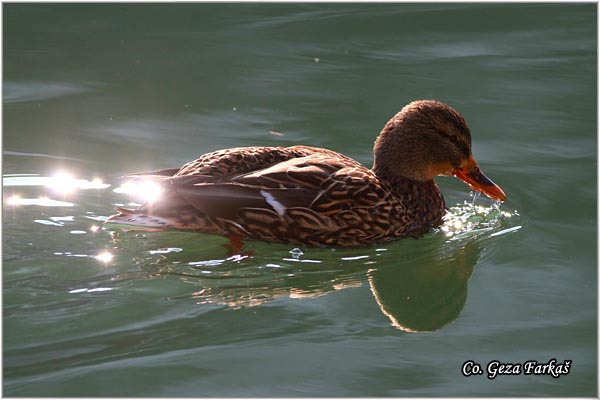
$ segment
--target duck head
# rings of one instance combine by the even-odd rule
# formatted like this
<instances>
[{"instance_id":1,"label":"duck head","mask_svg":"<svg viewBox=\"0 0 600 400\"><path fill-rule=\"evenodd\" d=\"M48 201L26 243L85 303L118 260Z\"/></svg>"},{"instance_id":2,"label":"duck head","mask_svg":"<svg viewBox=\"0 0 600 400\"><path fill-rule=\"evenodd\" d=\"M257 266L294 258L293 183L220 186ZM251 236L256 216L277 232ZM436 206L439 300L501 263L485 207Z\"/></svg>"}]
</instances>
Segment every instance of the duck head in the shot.
<instances>
[{"instance_id":1,"label":"duck head","mask_svg":"<svg viewBox=\"0 0 600 400\"><path fill-rule=\"evenodd\" d=\"M418 100L408 104L387 123L376 140L374 147L374 161L373 170L379 176L393 181L395 176L421 181L429 181L440 175L453 175L465 182L472 189L485 194L492 199L503 201L507 198L505 193L481 171L471 152L471 136L466 121L455 109L441 102L433 100Z\"/></svg>"}]
</instances>

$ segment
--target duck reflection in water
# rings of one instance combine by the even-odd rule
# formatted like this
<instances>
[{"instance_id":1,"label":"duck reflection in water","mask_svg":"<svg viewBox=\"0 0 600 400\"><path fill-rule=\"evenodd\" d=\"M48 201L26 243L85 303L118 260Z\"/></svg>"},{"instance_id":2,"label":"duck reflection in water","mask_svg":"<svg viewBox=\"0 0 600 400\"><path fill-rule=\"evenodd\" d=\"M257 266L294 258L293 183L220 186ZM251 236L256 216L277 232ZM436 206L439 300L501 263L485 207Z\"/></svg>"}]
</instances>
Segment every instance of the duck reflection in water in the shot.
<instances>
[{"instance_id":1,"label":"duck reflection in water","mask_svg":"<svg viewBox=\"0 0 600 400\"><path fill-rule=\"evenodd\" d=\"M479 255L481 244L478 240L445 241L439 234L430 235L420 240L397 243L381 249L363 249L359 256L355 250L344 252L320 249L308 249L304 255L298 248L290 252L289 247L255 242L249 246L254 256L238 255L216 260L211 258L223 244L222 239L206 235L210 245L199 248L191 245L196 239L185 233L155 233L136 238L116 233L115 242L121 249L140 254L136 247L159 247L163 249L138 260L138 264L149 276L176 277L195 288L191 291L169 298L175 301L192 300L199 304L223 305L234 309L257 306L281 298L305 299L323 296L340 290L368 285L380 310L396 328L409 332L432 332L456 320L466 302L468 282ZM186 251L168 251L175 244L185 247ZM117 279L129 279L131 274L123 273ZM403 252L410 253L410 257L402 257Z\"/></svg>"},{"instance_id":2,"label":"duck reflection in water","mask_svg":"<svg viewBox=\"0 0 600 400\"><path fill-rule=\"evenodd\" d=\"M479 247L474 242L469 242L455 250L452 254L436 255L420 262L404 265L400 268L391 264L368 272L369 285L380 309L390 320L394 327L409 332L431 332L439 329L457 319L466 302L468 289L468 282L480 253Z\"/></svg>"}]
</instances>

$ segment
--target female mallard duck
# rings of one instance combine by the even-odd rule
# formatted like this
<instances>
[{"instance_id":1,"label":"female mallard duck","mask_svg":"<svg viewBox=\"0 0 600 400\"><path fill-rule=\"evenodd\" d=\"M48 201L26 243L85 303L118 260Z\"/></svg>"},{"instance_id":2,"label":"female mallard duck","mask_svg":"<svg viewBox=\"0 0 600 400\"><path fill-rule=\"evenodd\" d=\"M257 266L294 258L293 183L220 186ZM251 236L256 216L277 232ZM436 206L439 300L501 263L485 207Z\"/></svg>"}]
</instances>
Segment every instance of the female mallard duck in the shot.
<instances>
[{"instance_id":1,"label":"female mallard duck","mask_svg":"<svg viewBox=\"0 0 600 400\"><path fill-rule=\"evenodd\" d=\"M131 175L135 179L148 179L161 186L161 194L137 209L116 208L119 213L106 221L162 230L175 229L206 232L232 237L320 246L351 246L387 242L404 236L424 233L441 224L445 208L444 199L433 178L439 175L454 175L474 189L503 202L506 197L503 191L482 173L472 156L470 131L463 117L447 104L431 100L420 100L408 104L386 124L374 144L374 166L368 169L353 159L330 150L305 146L232 148L208 153L178 168Z\"/></svg>"}]
</instances>

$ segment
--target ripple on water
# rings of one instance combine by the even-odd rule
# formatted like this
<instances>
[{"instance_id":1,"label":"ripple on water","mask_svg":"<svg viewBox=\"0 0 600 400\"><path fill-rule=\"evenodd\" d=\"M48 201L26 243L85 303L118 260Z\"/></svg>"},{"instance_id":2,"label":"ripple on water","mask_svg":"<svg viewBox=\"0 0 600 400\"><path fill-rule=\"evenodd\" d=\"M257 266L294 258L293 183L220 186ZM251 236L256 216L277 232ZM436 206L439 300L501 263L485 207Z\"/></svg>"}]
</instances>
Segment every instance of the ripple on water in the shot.
<instances>
[{"instance_id":1,"label":"ripple on water","mask_svg":"<svg viewBox=\"0 0 600 400\"><path fill-rule=\"evenodd\" d=\"M39 101L54 98L61 97L89 92L92 88L77 84L66 82L41 82L27 81L25 82L17 81L4 82L4 88L3 99L5 103L12 103L34 101Z\"/></svg>"}]
</instances>

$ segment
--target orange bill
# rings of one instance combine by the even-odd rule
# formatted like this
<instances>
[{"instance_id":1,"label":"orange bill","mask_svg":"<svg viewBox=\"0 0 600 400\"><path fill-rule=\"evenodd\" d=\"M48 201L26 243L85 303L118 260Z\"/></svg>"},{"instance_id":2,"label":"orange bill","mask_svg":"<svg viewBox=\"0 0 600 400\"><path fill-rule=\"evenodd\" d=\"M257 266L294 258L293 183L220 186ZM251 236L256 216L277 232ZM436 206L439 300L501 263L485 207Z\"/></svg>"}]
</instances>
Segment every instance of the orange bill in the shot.
<instances>
[{"instance_id":1,"label":"orange bill","mask_svg":"<svg viewBox=\"0 0 600 400\"><path fill-rule=\"evenodd\" d=\"M470 158L466 165L460 168L453 170L452 174L466 183L472 189L482 193L493 199L504 201L506 200L506 195L501 188L488 178L481 170L473 158Z\"/></svg>"}]
</instances>

